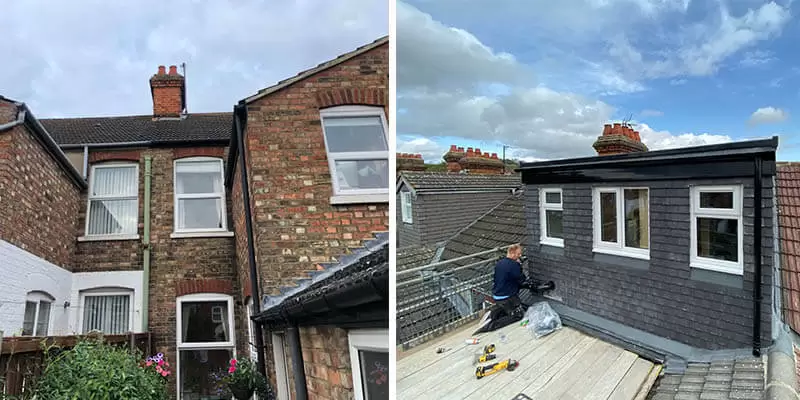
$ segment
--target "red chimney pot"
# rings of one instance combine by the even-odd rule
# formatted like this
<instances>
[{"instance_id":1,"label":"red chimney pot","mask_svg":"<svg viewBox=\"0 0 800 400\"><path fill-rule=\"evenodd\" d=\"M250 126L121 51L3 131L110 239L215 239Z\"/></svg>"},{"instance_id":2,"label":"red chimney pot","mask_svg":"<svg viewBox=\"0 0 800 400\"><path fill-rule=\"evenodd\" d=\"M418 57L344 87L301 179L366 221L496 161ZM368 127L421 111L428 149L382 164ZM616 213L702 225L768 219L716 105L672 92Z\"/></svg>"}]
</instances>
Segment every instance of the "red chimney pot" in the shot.
<instances>
[{"instance_id":1,"label":"red chimney pot","mask_svg":"<svg viewBox=\"0 0 800 400\"><path fill-rule=\"evenodd\" d=\"M165 75L166 73L166 71L165 66L161 65L159 66L158 67L158 71L157 75Z\"/></svg>"},{"instance_id":2,"label":"red chimney pot","mask_svg":"<svg viewBox=\"0 0 800 400\"><path fill-rule=\"evenodd\" d=\"M177 70L177 66L173 65L172 64L169 68L169 75L173 75L172 76L178 75Z\"/></svg>"}]
</instances>

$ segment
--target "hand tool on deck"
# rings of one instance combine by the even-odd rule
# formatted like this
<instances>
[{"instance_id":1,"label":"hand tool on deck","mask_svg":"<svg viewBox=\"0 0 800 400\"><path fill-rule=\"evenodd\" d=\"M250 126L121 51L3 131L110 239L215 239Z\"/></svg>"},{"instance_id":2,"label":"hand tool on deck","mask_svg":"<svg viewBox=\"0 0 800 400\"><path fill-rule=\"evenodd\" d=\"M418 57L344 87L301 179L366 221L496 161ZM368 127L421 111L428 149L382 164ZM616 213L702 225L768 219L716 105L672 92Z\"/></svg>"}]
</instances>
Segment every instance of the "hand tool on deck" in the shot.
<instances>
[{"instance_id":1,"label":"hand tool on deck","mask_svg":"<svg viewBox=\"0 0 800 400\"><path fill-rule=\"evenodd\" d=\"M475 365L496 359L496 355L491 353L494 353L497 347L493 344L489 344L484 347L483 352L479 355L477 355L473 363Z\"/></svg>"},{"instance_id":2,"label":"hand tool on deck","mask_svg":"<svg viewBox=\"0 0 800 400\"><path fill-rule=\"evenodd\" d=\"M508 359L503 361L499 362L486 366L479 366L476 370L476 376L478 380L486 376L488 376L503 370L514 371L519 365L519 361Z\"/></svg>"}]
</instances>

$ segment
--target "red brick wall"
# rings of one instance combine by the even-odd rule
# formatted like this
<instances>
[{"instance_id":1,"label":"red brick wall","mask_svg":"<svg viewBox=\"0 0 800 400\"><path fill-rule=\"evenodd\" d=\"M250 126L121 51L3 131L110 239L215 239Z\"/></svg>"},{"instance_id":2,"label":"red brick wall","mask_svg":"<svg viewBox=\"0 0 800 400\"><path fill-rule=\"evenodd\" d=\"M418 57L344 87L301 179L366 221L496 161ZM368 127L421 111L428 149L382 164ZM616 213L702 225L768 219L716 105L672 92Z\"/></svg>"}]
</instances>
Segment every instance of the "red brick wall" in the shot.
<instances>
[{"instance_id":1,"label":"red brick wall","mask_svg":"<svg viewBox=\"0 0 800 400\"><path fill-rule=\"evenodd\" d=\"M306 271L316 270L316 264L330 261L337 256L348 252L348 248L359 247L363 240L371 238L374 232L388 230L388 203L333 206L328 202L332 194L331 179L320 119L320 108L333 105L364 104L383 106L388 118L388 45L384 45L330 69L315 75L256 101L248 107L248 119L246 136L255 224L255 233L259 259L261 286L264 293L275 293L280 286L293 284L295 278L306 276Z\"/></svg>"},{"instance_id":2,"label":"red brick wall","mask_svg":"<svg viewBox=\"0 0 800 400\"><path fill-rule=\"evenodd\" d=\"M353 385L347 331L333 327L312 327L300 329L303 357L304 361L309 398L331 400L345 400L353 398Z\"/></svg>"},{"instance_id":3,"label":"red brick wall","mask_svg":"<svg viewBox=\"0 0 800 400\"><path fill-rule=\"evenodd\" d=\"M80 207L80 189L28 129L23 126L18 126L8 131L0 133L0 204L0 239L8 242L67 270L74 269L70 258L75 249L77 217ZM15 119L16 115L7 104L0 111L8 121Z\"/></svg>"}]
</instances>

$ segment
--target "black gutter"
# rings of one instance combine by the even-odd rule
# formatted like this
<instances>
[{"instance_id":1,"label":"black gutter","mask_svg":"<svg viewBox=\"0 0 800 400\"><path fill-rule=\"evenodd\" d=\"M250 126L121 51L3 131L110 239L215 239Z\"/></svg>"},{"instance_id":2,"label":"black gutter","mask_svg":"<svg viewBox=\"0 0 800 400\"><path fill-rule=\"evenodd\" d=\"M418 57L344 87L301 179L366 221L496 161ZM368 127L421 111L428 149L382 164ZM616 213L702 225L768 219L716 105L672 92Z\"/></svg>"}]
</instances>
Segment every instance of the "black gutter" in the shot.
<instances>
[{"instance_id":1,"label":"black gutter","mask_svg":"<svg viewBox=\"0 0 800 400\"><path fill-rule=\"evenodd\" d=\"M761 348L761 330L762 272L762 214L762 159L759 155L754 158L754 168L755 172L754 183L754 252L755 272L753 294L753 355L760 358Z\"/></svg>"},{"instance_id":2,"label":"black gutter","mask_svg":"<svg viewBox=\"0 0 800 400\"><path fill-rule=\"evenodd\" d=\"M299 329L295 324L287 328L287 333L292 361L296 399L297 400L308 400L308 395L304 365L299 333Z\"/></svg>"},{"instance_id":3,"label":"black gutter","mask_svg":"<svg viewBox=\"0 0 800 400\"><path fill-rule=\"evenodd\" d=\"M205 146L228 146L231 139L196 139L194 140L178 140L174 141L156 140L121 143L97 143L75 144L66 144L58 145L62 149L81 149L85 147L96 148L131 148L154 147L182 147Z\"/></svg>"},{"instance_id":4,"label":"black gutter","mask_svg":"<svg viewBox=\"0 0 800 400\"><path fill-rule=\"evenodd\" d=\"M261 299L259 293L258 278L255 255L253 227L252 223L251 202L249 193L248 170L244 151L239 152L239 153L239 160L241 167L241 174L242 194L245 216L246 233L247 237L248 257L251 287L252 309L252 315L258 315L260 312ZM258 366L259 373L266 377L266 370L264 349L263 334L262 328L260 324L256 324L254 334L256 343L255 344L257 350ZM239 118L241 114L244 114L246 128L247 114L246 105L240 104L234 107L234 113L235 135L241 147L243 147L243 134L244 128ZM229 170L235 170L235 164L229 164Z\"/></svg>"}]
</instances>

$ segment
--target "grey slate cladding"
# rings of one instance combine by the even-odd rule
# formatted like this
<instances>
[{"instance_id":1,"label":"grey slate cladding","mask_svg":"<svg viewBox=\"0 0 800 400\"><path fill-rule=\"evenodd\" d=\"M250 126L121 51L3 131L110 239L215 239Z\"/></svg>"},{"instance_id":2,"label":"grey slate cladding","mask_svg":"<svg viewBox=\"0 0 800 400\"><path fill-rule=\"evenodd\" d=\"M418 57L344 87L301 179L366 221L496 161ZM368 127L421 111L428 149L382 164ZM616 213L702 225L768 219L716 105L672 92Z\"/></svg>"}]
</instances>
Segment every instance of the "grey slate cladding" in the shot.
<instances>
[{"instance_id":1,"label":"grey slate cladding","mask_svg":"<svg viewBox=\"0 0 800 400\"><path fill-rule=\"evenodd\" d=\"M403 171L401 175L402 179L418 192L429 191L439 191L443 190L459 192L464 191L486 191L509 190L517 188L521 186L521 179L519 175L489 175L431 172Z\"/></svg>"},{"instance_id":2,"label":"grey slate cladding","mask_svg":"<svg viewBox=\"0 0 800 400\"><path fill-rule=\"evenodd\" d=\"M540 279L556 281L556 289L553 294L562 297L566 305L658 335L704 349L746 348L752 346L752 294L754 278L753 249L753 195L752 180L729 179L709 181L680 181L628 182L621 186L644 186L650 188L650 259L646 269L626 267L623 257L618 263L595 262L593 255L592 184L563 184L563 219L565 247L563 255L543 250L539 242L539 187L532 185L526 187L526 207L528 240L526 250L531 259L532 275ZM690 258L690 185L720 185L743 184L744 190L744 274L740 288L691 279ZM762 295L762 345L769 345L773 251L773 186L771 178L764 178L763 183ZM619 185L601 185L615 187Z\"/></svg>"},{"instance_id":3,"label":"grey slate cladding","mask_svg":"<svg viewBox=\"0 0 800 400\"><path fill-rule=\"evenodd\" d=\"M690 399L713 400L743 399L761 400L764 389L764 365L760 359L752 358L718 361L707 363L690 364L684 374L667 374L660 377L648 394L647 400L671 400Z\"/></svg>"}]
</instances>

